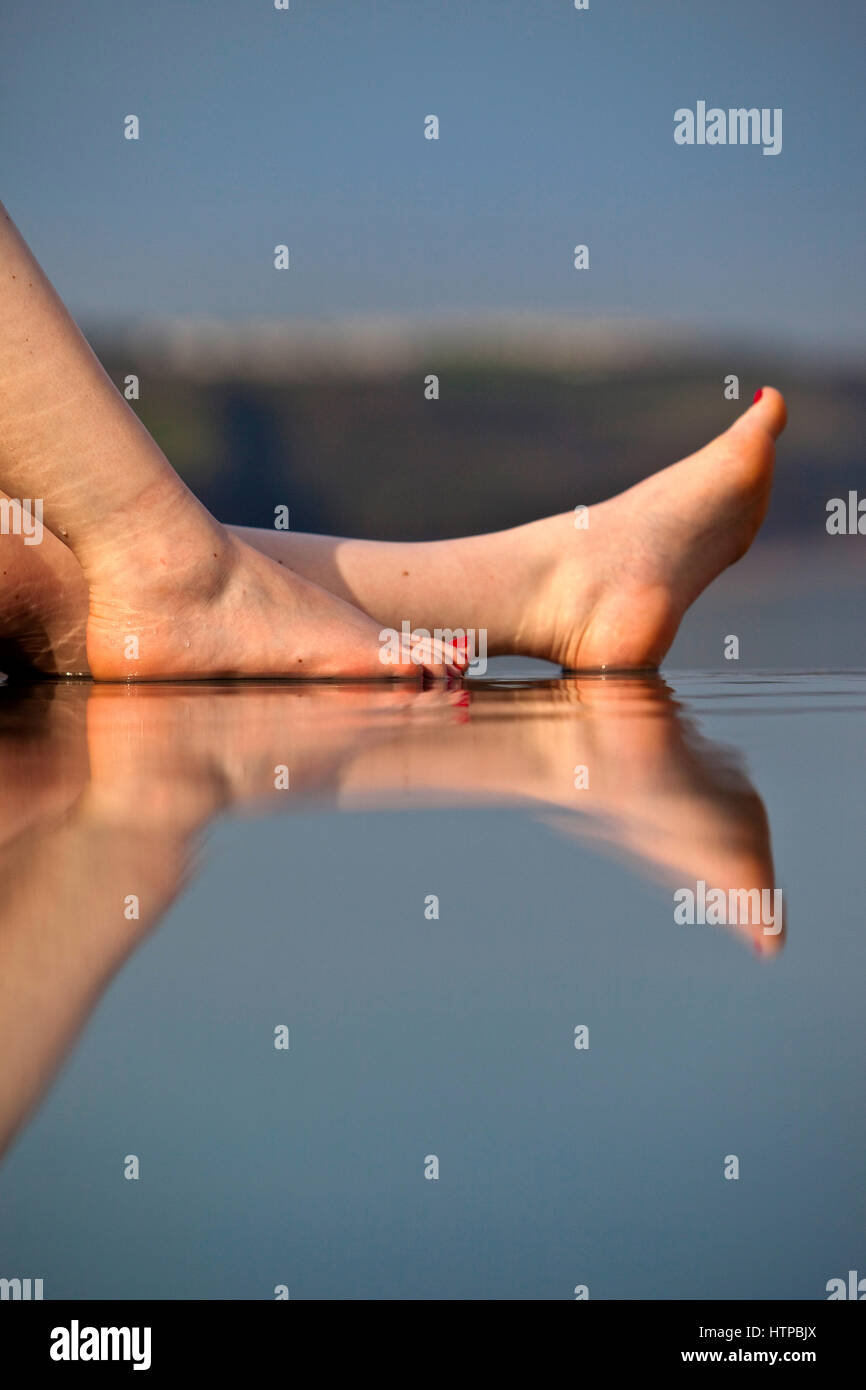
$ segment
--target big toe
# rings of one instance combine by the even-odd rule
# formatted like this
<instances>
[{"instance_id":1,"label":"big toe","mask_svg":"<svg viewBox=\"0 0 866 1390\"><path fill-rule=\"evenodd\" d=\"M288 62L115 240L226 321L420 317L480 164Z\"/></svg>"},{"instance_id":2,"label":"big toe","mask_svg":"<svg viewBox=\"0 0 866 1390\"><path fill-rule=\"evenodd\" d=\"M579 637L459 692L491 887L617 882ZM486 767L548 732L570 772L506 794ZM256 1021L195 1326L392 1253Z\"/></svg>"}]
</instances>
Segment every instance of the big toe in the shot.
<instances>
[{"instance_id":1,"label":"big toe","mask_svg":"<svg viewBox=\"0 0 866 1390\"><path fill-rule=\"evenodd\" d=\"M787 422L787 410L784 398L780 392L774 388L768 386L757 389L752 405L737 419L730 431L762 431L773 443L783 431Z\"/></svg>"},{"instance_id":2,"label":"big toe","mask_svg":"<svg viewBox=\"0 0 866 1390\"><path fill-rule=\"evenodd\" d=\"M717 486L735 505L739 516L745 508L756 530L762 519L769 497L775 457L775 442L785 426L787 415L785 401L780 392L770 386L757 390L753 403L728 429L711 442L699 456L703 465L708 459L722 466L716 475Z\"/></svg>"}]
</instances>

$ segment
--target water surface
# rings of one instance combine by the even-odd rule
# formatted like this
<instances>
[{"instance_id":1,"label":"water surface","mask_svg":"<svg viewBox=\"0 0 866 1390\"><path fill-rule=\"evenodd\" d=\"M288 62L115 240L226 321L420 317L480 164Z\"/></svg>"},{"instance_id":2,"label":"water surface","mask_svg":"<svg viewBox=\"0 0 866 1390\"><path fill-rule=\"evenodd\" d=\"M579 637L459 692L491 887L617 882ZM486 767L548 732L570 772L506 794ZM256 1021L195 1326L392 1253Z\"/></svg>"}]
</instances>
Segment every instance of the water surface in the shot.
<instances>
[{"instance_id":1,"label":"water surface","mask_svg":"<svg viewBox=\"0 0 866 1390\"><path fill-rule=\"evenodd\" d=\"M0 693L0 1043L0 1276L43 1278L45 1298L266 1298L285 1285L292 1299L570 1299L579 1284L594 1298L824 1298L827 1280L864 1266L862 1016L866 676L861 672L526 679L527 667L499 668L465 690L263 683L117 688L68 683ZM785 928L677 924L673 893L700 881L725 889L782 888Z\"/></svg>"}]
</instances>

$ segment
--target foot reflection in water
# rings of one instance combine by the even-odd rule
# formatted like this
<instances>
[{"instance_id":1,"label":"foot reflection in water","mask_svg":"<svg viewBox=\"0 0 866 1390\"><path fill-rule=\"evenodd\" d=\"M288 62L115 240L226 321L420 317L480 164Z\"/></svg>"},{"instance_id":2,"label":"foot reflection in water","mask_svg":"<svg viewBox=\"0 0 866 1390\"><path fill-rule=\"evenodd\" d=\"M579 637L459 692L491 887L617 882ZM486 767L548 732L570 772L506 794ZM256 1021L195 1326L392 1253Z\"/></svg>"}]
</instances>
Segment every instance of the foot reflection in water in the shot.
<instances>
[{"instance_id":1,"label":"foot reflection in water","mask_svg":"<svg viewBox=\"0 0 866 1390\"><path fill-rule=\"evenodd\" d=\"M670 888L672 893L701 882L727 893L775 889L768 820L761 799L730 753L704 740L661 677L586 677L527 683L497 683L450 691L403 686L238 684L110 686L74 683L0 692L0 877L0 1151L6 1147L39 1099L112 976L184 889L205 827L221 813L281 814L323 805L343 810L492 806L522 807L563 833L627 859ZM766 956L781 950L785 928L769 935L759 923L726 927Z\"/></svg>"}]
</instances>

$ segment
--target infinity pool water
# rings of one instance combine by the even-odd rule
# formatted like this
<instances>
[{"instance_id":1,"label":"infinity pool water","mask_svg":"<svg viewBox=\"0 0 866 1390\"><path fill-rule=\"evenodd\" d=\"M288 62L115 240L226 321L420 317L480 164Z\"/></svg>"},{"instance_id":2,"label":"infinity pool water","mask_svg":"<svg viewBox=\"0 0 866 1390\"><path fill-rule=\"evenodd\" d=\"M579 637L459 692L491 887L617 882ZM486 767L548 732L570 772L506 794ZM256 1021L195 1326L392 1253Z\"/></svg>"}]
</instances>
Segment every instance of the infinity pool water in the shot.
<instances>
[{"instance_id":1,"label":"infinity pool water","mask_svg":"<svg viewBox=\"0 0 866 1390\"><path fill-rule=\"evenodd\" d=\"M43 1280L44 1298L369 1299L825 1299L828 1280L866 1269L863 1214L864 809L866 805L866 676L863 672L533 679L501 665L495 678L460 689L286 684L108 687L71 683L0 692L0 1134L0 1277ZM702 884L727 894L779 889L785 921L677 922L674 895Z\"/></svg>"}]
</instances>

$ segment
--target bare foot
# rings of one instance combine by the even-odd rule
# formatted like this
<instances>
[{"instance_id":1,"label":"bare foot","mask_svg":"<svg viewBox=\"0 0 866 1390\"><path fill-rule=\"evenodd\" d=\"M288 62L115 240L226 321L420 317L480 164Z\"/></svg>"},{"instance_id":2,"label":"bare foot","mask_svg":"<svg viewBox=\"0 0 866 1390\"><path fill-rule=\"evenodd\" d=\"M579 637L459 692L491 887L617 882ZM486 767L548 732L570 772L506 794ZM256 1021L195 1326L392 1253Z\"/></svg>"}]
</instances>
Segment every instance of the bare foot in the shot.
<instances>
[{"instance_id":1,"label":"bare foot","mask_svg":"<svg viewBox=\"0 0 866 1390\"><path fill-rule=\"evenodd\" d=\"M86 654L91 675L104 680L240 677L421 677L423 665L432 675L447 675L446 662L459 669L454 651L408 652L399 664L382 660L391 653L379 640L379 630L364 614L252 550L217 523L186 489L160 449L106 375L8 215L0 205L0 476L11 498L39 501L41 523L70 548L87 582ZM55 642L55 622L32 645L39 649ZM37 561L30 568L38 589Z\"/></svg>"},{"instance_id":2,"label":"bare foot","mask_svg":"<svg viewBox=\"0 0 866 1390\"><path fill-rule=\"evenodd\" d=\"M420 678L423 670L436 677L459 676L461 662L454 650L437 643L433 651L414 650L403 664L385 664L378 626L359 610L278 564L228 533L186 493L179 499L177 514L165 515L165 498L160 495L157 513L148 516L146 500L138 505L121 546L108 547L88 569L90 592L86 642L89 670L96 680L244 678ZM111 537L124 536L125 527L115 514L110 529Z\"/></svg>"},{"instance_id":3,"label":"bare foot","mask_svg":"<svg viewBox=\"0 0 866 1390\"><path fill-rule=\"evenodd\" d=\"M726 431L701 450L612 499L589 509L587 529L577 529L571 513L547 519L524 529L535 553L549 556L533 598L522 616L521 652L557 662L567 669L651 669L657 667L671 644L686 609L721 571L739 559L748 549L766 513L772 480L775 440L785 426L786 414L783 397L771 388L765 388L759 400Z\"/></svg>"},{"instance_id":4,"label":"bare foot","mask_svg":"<svg viewBox=\"0 0 866 1390\"><path fill-rule=\"evenodd\" d=\"M90 675L88 652L97 659L97 678L116 680L238 675L294 677L354 676L358 678L457 674L464 656L432 641L429 651L417 644L410 664L396 667L379 663L379 627L354 608L225 534L210 518L209 551L193 533L182 543L161 528L158 547L140 536L132 537L120 556L107 551L90 586L74 554L47 529L39 547L29 547L17 536L0 538L0 669L10 675ZM151 555L152 571L143 572L143 555ZM138 658L124 656L138 645Z\"/></svg>"}]
</instances>

